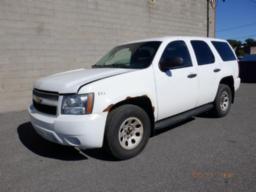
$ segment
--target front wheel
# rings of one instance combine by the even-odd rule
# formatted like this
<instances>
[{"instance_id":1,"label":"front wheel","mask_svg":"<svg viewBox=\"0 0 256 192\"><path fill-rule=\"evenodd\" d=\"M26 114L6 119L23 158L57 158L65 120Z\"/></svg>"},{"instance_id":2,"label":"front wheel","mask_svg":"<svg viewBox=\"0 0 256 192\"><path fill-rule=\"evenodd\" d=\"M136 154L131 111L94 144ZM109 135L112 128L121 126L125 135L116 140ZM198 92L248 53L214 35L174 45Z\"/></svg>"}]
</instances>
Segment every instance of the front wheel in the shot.
<instances>
[{"instance_id":1,"label":"front wheel","mask_svg":"<svg viewBox=\"0 0 256 192\"><path fill-rule=\"evenodd\" d=\"M230 110L231 106L232 97L232 93L230 88L229 86L224 84L220 84L219 87L217 95L215 99L214 104L213 112L216 117L223 117L227 115Z\"/></svg>"},{"instance_id":2,"label":"front wheel","mask_svg":"<svg viewBox=\"0 0 256 192\"><path fill-rule=\"evenodd\" d=\"M150 120L146 112L141 108L135 105L129 105L124 105L117 108L110 112L109 116L107 120L105 138L105 146L110 153L117 159L122 160L130 158L135 156L141 152L144 148L149 138L150 134Z\"/></svg>"}]
</instances>

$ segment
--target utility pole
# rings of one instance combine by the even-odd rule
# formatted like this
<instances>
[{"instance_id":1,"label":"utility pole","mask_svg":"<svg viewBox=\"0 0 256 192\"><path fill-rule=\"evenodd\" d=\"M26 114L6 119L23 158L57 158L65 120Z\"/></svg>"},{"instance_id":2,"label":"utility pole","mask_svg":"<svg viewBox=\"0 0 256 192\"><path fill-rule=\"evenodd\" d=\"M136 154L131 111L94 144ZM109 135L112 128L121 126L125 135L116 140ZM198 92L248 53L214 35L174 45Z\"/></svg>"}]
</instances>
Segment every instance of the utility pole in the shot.
<instances>
[{"instance_id":1,"label":"utility pole","mask_svg":"<svg viewBox=\"0 0 256 192\"><path fill-rule=\"evenodd\" d=\"M209 7L210 9L209 4L210 4L209 0L207 0L207 37L209 37L209 31L210 25L209 21L210 15L209 17L210 12Z\"/></svg>"},{"instance_id":2,"label":"utility pole","mask_svg":"<svg viewBox=\"0 0 256 192\"><path fill-rule=\"evenodd\" d=\"M216 9L218 1L219 0L207 0L207 37L211 36L210 35L210 4L211 6L214 11L214 23L215 21L214 27L216 31ZM220 1L224 2L227 0L222 0ZM215 36L215 31L214 34Z\"/></svg>"}]
</instances>

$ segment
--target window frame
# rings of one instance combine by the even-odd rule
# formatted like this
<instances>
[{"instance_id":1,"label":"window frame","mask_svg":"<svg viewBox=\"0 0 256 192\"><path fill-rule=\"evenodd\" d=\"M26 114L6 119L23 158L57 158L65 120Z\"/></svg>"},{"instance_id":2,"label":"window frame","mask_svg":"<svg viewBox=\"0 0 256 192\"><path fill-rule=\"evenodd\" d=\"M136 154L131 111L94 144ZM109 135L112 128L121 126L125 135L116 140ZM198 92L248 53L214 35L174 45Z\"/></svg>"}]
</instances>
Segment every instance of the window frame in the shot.
<instances>
[{"instance_id":1,"label":"window frame","mask_svg":"<svg viewBox=\"0 0 256 192\"><path fill-rule=\"evenodd\" d=\"M190 58L191 65L185 65L181 66L171 67L170 70L181 69L186 68L193 67L193 62L191 54L191 50L190 52L187 42L184 40L178 39L180 40L174 40L168 43L164 48L160 58L158 66L159 66L159 70L160 68L160 64L164 54L168 46L175 42L183 42L187 51L189 55L189 60Z\"/></svg>"}]
</instances>

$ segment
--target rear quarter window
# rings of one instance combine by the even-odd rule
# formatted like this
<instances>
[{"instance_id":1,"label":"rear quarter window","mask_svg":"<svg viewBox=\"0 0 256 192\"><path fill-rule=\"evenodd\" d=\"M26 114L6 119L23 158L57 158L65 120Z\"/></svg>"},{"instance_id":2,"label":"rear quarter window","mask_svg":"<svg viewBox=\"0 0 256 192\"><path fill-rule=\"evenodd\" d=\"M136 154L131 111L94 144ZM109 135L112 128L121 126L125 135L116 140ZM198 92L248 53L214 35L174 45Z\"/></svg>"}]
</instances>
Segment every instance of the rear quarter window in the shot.
<instances>
[{"instance_id":1,"label":"rear quarter window","mask_svg":"<svg viewBox=\"0 0 256 192\"><path fill-rule=\"evenodd\" d=\"M212 43L215 48L222 59L224 61L231 61L236 60L236 57L228 44L225 42L212 41Z\"/></svg>"}]
</instances>

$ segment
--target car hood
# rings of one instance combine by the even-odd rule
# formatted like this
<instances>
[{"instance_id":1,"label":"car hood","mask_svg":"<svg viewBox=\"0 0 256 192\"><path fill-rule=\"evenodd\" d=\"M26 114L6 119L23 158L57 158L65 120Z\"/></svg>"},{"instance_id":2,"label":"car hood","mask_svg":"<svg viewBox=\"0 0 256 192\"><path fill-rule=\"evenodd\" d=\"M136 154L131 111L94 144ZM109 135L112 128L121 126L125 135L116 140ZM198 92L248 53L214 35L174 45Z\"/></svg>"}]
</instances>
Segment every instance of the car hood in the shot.
<instances>
[{"instance_id":1,"label":"car hood","mask_svg":"<svg viewBox=\"0 0 256 192\"><path fill-rule=\"evenodd\" d=\"M65 72L59 73L42 78L36 81L35 85L34 83L34 88L41 90L55 92L57 92L61 94L64 93L76 93L80 87L91 82L105 78L117 75L131 71L135 70L133 69L126 69L100 68L96 68L92 69L79 69Z\"/></svg>"}]
</instances>

